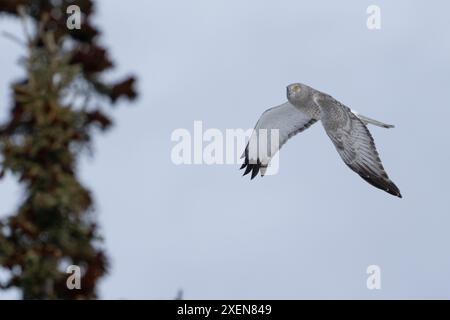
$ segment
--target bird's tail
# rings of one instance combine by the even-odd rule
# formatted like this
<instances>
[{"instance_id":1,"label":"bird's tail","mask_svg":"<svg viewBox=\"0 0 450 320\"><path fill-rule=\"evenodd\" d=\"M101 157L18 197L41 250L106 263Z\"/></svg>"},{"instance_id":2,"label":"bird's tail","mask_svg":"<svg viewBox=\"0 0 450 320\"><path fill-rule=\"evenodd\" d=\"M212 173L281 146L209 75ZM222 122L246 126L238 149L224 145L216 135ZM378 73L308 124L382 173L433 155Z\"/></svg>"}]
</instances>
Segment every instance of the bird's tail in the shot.
<instances>
[{"instance_id":1,"label":"bird's tail","mask_svg":"<svg viewBox=\"0 0 450 320\"><path fill-rule=\"evenodd\" d=\"M353 110L352 109L352 113L354 113L365 125L370 124L381 127L386 128L392 128L396 127L394 125L386 124L382 122L378 121L362 115L357 112Z\"/></svg>"}]
</instances>

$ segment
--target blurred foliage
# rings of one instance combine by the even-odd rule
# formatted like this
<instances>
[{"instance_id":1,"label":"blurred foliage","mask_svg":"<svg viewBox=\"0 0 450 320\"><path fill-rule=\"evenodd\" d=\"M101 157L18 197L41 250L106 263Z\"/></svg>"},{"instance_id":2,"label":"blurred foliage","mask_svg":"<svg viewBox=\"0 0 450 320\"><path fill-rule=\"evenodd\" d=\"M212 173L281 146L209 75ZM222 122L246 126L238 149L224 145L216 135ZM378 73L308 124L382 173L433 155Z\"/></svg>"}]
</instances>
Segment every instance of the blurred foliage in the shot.
<instances>
[{"instance_id":1,"label":"blurred foliage","mask_svg":"<svg viewBox=\"0 0 450 320\"><path fill-rule=\"evenodd\" d=\"M93 213L93 204L91 194L78 180L76 173L77 158L82 150L89 146L96 129L107 130L113 122L99 107L107 98L113 104L123 97L133 100L136 96L133 77L114 83L106 83L102 78L102 74L113 66L106 49L98 44L99 30L92 25L93 1L89 0L72 1L64 0L0 0L0 14L14 15L25 25L31 23L32 34L26 34L26 55L22 62L26 77L12 85L13 102L9 118L0 127L0 178L8 171L16 176L24 188L23 200L14 214L0 221L0 266L8 271L9 276L6 282L0 284L3 289L15 287L21 289L24 299L89 299L97 297L96 289L98 280L108 271L108 260L101 244L101 240ZM83 22L80 30L69 30L66 26L67 6L77 4L83 14ZM69 290L66 286L67 276L65 267L72 264L79 265L82 269L81 289Z\"/></svg>"}]
</instances>

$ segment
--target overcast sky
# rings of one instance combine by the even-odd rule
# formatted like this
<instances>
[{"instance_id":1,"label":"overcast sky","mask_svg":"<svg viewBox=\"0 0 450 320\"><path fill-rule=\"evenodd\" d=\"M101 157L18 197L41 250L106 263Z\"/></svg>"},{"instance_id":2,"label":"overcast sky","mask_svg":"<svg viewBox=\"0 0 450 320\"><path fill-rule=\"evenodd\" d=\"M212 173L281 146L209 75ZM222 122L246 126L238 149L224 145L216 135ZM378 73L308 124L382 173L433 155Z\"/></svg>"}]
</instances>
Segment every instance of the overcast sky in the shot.
<instances>
[{"instance_id":1,"label":"overcast sky","mask_svg":"<svg viewBox=\"0 0 450 320\"><path fill-rule=\"evenodd\" d=\"M172 299L181 288L186 299L240 299L359 298L363 299L396 298L450 298L450 265L449 134L448 130L450 74L450 2L442 0L430 4L425 1L317 1L205 0L133 1L101 0L95 21L105 31L102 38L118 65L111 77L133 72L139 79L140 99L133 105L124 104L112 111L116 126L109 133L96 138L94 158L84 157L80 169L83 182L94 192L97 212L112 262L111 273L100 283L101 298ZM348 106L367 116L396 125L395 130L370 127L387 172L405 196L402 200L372 187L347 168L318 123L283 146L278 175L250 180L238 171L240 165L174 165L171 161L171 133L179 127L192 131L194 120L202 120L204 128L251 128L265 109L285 101L285 86L293 82L302 82L330 94ZM3 36L0 40L0 112L2 120L9 108L9 83L22 74L17 61L23 50ZM19 200L20 188L9 175L0 185L0 215L12 213ZM368 30L366 9L371 3L381 7L381 30ZM381 267L381 290L368 290L366 269L370 264ZM1 19L0 29L17 33L21 30L12 19ZM17 298L17 292L0 293L0 298Z\"/></svg>"}]
</instances>

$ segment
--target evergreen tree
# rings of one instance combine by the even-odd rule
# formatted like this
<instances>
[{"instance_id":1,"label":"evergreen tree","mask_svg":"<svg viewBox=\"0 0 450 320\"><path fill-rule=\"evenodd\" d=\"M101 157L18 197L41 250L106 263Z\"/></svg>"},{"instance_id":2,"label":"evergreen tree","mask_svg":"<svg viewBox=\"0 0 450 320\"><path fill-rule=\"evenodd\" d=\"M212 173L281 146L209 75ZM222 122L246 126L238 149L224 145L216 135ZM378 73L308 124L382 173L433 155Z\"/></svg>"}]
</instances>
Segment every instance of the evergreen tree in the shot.
<instances>
[{"instance_id":1,"label":"evergreen tree","mask_svg":"<svg viewBox=\"0 0 450 320\"><path fill-rule=\"evenodd\" d=\"M110 128L112 121L101 108L106 104L113 104L123 97L133 100L136 96L133 77L114 83L106 83L101 74L113 66L106 49L98 44L99 31L91 22L94 6L92 0L71 1L67 0L1 0L0 5L0 14L14 15L25 24L31 21L32 27L26 36L25 55L23 65L26 77L12 85L13 102L8 120L0 126L0 177L7 171L17 177L24 190L23 200L14 214L0 221L0 265L9 272L9 279L0 285L4 289L15 287L21 290L24 299L87 299L96 298L97 281L108 271L108 258L102 247L101 240L93 212L92 194L79 181L77 175L77 161L82 151L87 149L95 133ZM68 265L79 265L82 271L81 289L69 290L66 285L68 275L65 269ZM69 30L67 26L67 7L71 5L77 5L81 10L83 17L80 29Z\"/></svg>"}]
</instances>

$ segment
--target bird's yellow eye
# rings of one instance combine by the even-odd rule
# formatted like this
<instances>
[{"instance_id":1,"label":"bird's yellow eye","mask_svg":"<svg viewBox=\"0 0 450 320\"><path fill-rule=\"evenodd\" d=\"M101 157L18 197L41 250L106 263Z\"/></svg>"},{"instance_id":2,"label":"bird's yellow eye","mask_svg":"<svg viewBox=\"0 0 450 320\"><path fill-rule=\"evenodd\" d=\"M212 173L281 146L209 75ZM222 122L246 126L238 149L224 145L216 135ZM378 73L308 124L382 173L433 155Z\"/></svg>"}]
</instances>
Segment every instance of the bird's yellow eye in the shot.
<instances>
[{"instance_id":1,"label":"bird's yellow eye","mask_svg":"<svg viewBox=\"0 0 450 320\"><path fill-rule=\"evenodd\" d=\"M292 86L292 92L297 93L299 93L301 91L301 87L299 85L296 85Z\"/></svg>"}]
</instances>

